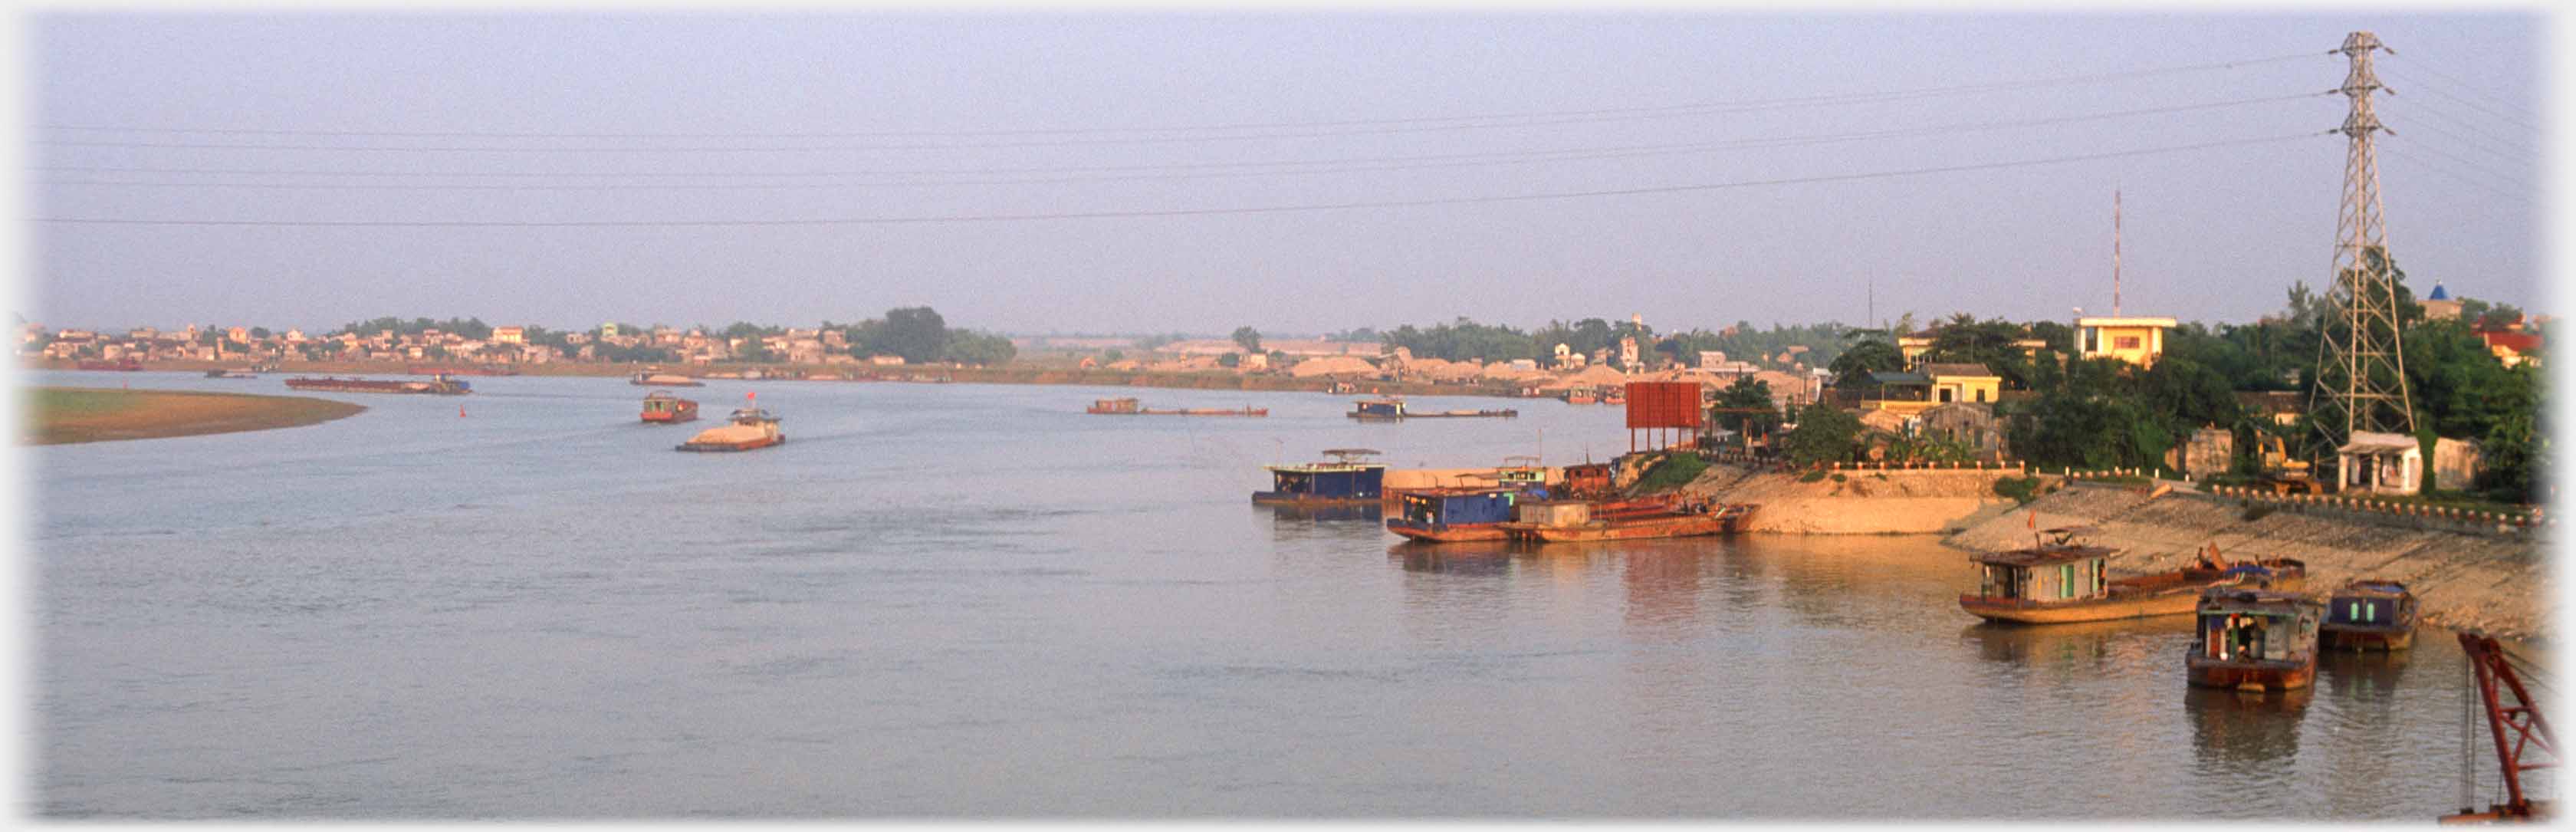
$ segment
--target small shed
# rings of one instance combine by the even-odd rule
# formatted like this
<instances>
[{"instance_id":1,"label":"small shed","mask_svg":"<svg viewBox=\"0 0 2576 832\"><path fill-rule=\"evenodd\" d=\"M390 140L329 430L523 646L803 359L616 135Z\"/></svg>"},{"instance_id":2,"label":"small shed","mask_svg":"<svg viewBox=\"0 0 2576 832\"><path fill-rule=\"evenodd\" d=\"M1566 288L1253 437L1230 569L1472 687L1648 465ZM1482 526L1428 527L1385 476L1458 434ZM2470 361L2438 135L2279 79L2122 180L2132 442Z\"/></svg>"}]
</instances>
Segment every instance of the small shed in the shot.
<instances>
[{"instance_id":1,"label":"small shed","mask_svg":"<svg viewBox=\"0 0 2576 832\"><path fill-rule=\"evenodd\" d=\"M2464 490L2472 487L2476 477L2482 468L2482 454L2474 443L2448 438L2438 438L2435 444L2433 469L2433 486L2445 490Z\"/></svg>"},{"instance_id":2,"label":"small shed","mask_svg":"<svg viewBox=\"0 0 2576 832\"><path fill-rule=\"evenodd\" d=\"M2355 431L2349 441L2338 449L2339 490L2389 494L2414 494L2421 490L2424 466L2420 444L2416 438L2402 434Z\"/></svg>"}]
</instances>

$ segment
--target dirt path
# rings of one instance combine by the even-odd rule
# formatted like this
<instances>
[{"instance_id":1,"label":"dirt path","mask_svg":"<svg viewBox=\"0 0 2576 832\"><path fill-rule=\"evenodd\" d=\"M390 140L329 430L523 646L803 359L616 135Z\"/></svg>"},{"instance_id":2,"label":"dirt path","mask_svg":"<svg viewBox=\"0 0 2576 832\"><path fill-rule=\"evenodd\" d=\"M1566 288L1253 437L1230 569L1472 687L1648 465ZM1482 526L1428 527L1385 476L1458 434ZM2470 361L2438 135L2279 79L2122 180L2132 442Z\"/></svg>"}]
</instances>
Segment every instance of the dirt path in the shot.
<instances>
[{"instance_id":1,"label":"dirt path","mask_svg":"<svg viewBox=\"0 0 2576 832\"><path fill-rule=\"evenodd\" d=\"M304 426L349 416L364 410L363 406L315 398L176 391L42 387L29 389L21 432L21 444L59 444L171 437Z\"/></svg>"}]
</instances>

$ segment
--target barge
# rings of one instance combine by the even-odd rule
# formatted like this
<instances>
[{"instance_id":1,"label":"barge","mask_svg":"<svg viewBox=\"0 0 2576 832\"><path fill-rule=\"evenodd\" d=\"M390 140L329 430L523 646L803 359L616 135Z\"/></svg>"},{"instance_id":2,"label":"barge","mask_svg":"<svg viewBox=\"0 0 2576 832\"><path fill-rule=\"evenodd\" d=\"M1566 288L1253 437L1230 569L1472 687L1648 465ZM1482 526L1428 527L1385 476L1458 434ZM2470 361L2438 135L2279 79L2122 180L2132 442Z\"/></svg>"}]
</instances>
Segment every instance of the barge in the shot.
<instances>
[{"instance_id":1,"label":"barge","mask_svg":"<svg viewBox=\"0 0 2576 832\"><path fill-rule=\"evenodd\" d=\"M1387 466L1383 463L1362 461L1363 457L1379 455L1379 451L1362 447L1324 450L1332 460L1298 465L1276 465L1264 466L1274 477L1272 490L1253 492L1251 503L1266 505L1363 505L1373 507L1379 505Z\"/></svg>"},{"instance_id":2,"label":"barge","mask_svg":"<svg viewBox=\"0 0 2576 832\"><path fill-rule=\"evenodd\" d=\"M1353 410L1346 414L1349 418L1365 421L1395 421L1424 418L1517 418L1517 409L1486 410L1456 410L1423 412L1409 411L1404 401L1396 396L1355 401Z\"/></svg>"},{"instance_id":3,"label":"barge","mask_svg":"<svg viewBox=\"0 0 2576 832\"><path fill-rule=\"evenodd\" d=\"M206 371L205 377L215 379L250 379L257 378L258 374L252 371L244 369L216 369Z\"/></svg>"},{"instance_id":4,"label":"barge","mask_svg":"<svg viewBox=\"0 0 2576 832\"><path fill-rule=\"evenodd\" d=\"M1525 503L1515 521L1502 526L1513 540L1537 543L1585 542L1706 536L1741 532L1757 506L1748 504L1721 504L1680 501L1669 497L1620 501L1560 500Z\"/></svg>"},{"instance_id":5,"label":"barge","mask_svg":"<svg viewBox=\"0 0 2576 832\"><path fill-rule=\"evenodd\" d=\"M1418 490L1402 495L1402 516L1385 519L1387 530L1411 540L1429 542L1498 541L1509 539L1504 525L1513 519L1515 506L1523 494L1521 487L1472 488L1468 487L1446 487Z\"/></svg>"},{"instance_id":6,"label":"barge","mask_svg":"<svg viewBox=\"0 0 2576 832\"><path fill-rule=\"evenodd\" d=\"M699 452L735 452L753 450L782 444L787 439L778 428L778 418L758 408L746 407L734 411L727 425L703 431L676 447L677 450Z\"/></svg>"},{"instance_id":7,"label":"barge","mask_svg":"<svg viewBox=\"0 0 2576 832\"><path fill-rule=\"evenodd\" d=\"M2348 582L2327 597L2326 616L2320 627L2320 643L2326 649L2379 650L2395 651L2410 648L2419 613L2415 597L2401 582L2377 579L2361 579Z\"/></svg>"},{"instance_id":8,"label":"barge","mask_svg":"<svg viewBox=\"0 0 2576 832\"><path fill-rule=\"evenodd\" d=\"M463 395L471 392L470 384L439 375L427 381L406 381L327 377L318 378L298 377L288 379L284 382L290 389L323 391L447 395Z\"/></svg>"},{"instance_id":9,"label":"barge","mask_svg":"<svg viewBox=\"0 0 2576 832\"><path fill-rule=\"evenodd\" d=\"M113 360L86 359L76 362L75 369L93 371L141 371L144 365L137 359L129 358Z\"/></svg>"},{"instance_id":10,"label":"barge","mask_svg":"<svg viewBox=\"0 0 2576 832\"><path fill-rule=\"evenodd\" d=\"M2213 587L2200 597L2195 640L2185 660L2188 681L2193 686L2274 692L2305 688L2313 682L2317 661L2317 647L2323 608L2316 599L2305 594Z\"/></svg>"},{"instance_id":11,"label":"barge","mask_svg":"<svg viewBox=\"0 0 2576 832\"><path fill-rule=\"evenodd\" d=\"M699 404L692 400L680 398L663 391L654 391L643 399L640 420L646 423L669 424L697 420Z\"/></svg>"},{"instance_id":12,"label":"barge","mask_svg":"<svg viewBox=\"0 0 2576 832\"><path fill-rule=\"evenodd\" d=\"M415 375L453 376L458 375L497 376L515 376L520 374L517 370L504 367L488 367L474 366L452 367L433 365L411 365L407 367L407 373Z\"/></svg>"},{"instance_id":13,"label":"barge","mask_svg":"<svg viewBox=\"0 0 2576 832\"><path fill-rule=\"evenodd\" d=\"M1137 399L1129 398L1095 400L1084 412L1096 415L1155 415L1200 416L1267 417L1267 408L1215 409L1157 409L1140 407Z\"/></svg>"},{"instance_id":14,"label":"barge","mask_svg":"<svg viewBox=\"0 0 2576 832\"><path fill-rule=\"evenodd\" d=\"M2292 559L2277 559L2229 565L2208 551L2192 566L2168 572L2114 579L2107 576L2107 562L2118 550L2074 543L2074 538L2087 530L2079 528L2047 529L2056 539L2036 542L2031 548L1971 555L1980 577L1979 592L1958 596L1962 610L1990 621L2020 624L2050 624L2189 614L2199 605L2202 591L2218 586L2254 586L2280 591L2295 589L2304 579L2303 563Z\"/></svg>"},{"instance_id":15,"label":"barge","mask_svg":"<svg viewBox=\"0 0 2576 832\"><path fill-rule=\"evenodd\" d=\"M684 375L647 372L639 372L630 378L630 384L640 386L697 387L704 386L702 382Z\"/></svg>"}]
</instances>

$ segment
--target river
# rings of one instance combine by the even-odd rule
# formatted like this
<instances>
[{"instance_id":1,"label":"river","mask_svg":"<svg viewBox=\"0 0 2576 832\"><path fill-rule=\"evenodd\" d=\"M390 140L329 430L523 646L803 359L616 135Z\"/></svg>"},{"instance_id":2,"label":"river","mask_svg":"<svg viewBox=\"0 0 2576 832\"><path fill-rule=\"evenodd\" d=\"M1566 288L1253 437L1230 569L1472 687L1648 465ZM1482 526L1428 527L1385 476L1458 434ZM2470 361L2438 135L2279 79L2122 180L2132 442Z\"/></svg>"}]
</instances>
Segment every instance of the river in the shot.
<instances>
[{"instance_id":1,"label":"river","mask_svg":"<svg viewBox=\"0 0 2576 832\"><path fill-rule=\"evenodd\" d=\"M2291 818L2424 820L2460 808L2465 663L2451 633L2426 627L2410 656L2329 658L2310 693L2263 698L2188 689L2181 674L2189 620L2012 629L1976 625L1954 602L1975 580L1963 555L1927 537L1754 537L1554 547L1402 546L1374 522L1285 515L1247 504L1268 462L1312 460L1324 447L1376 447L1396 466L1469 467L1536 452L1555 465L1627 450L1618 408L1518 400L1522 418L1358 423L1343 417L1350 397L1295 393L946 384L710 381L694 426L638 425L639 389L615 378L478 378L465 398L321 393L371 410L323 425L273 431L30 448L32 809L45 816L122 818L1135 817ZM783 447L742 454L676 454L672 446L754 392L790 437ZM26 372L21 383L286 393L279 377L219 381L172 373ZM1132 395L1152 406L1271 408L1268 419L1085 416L1084 404ZM1496 407L1496 400L1420 398L1417 409ZM2497 772L2483 745L2473 765L2484 803Z\"/></svg>"}]
</instances>

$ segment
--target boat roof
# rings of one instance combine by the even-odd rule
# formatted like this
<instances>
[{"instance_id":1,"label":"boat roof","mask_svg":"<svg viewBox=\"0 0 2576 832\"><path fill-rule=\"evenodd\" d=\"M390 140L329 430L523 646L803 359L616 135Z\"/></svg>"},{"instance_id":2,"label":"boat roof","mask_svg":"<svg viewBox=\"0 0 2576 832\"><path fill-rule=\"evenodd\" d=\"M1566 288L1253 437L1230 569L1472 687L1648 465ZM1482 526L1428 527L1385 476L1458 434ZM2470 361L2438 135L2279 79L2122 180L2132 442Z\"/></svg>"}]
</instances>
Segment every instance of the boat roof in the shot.
<instances>
[{"instance_id":1,"label":"boat roof","mask_svg":"<svg viewBox=\"0 0 2576 832\"><path fill-rule=\"evenodd\" d=\"M2095 546L2063 546L1971 554L1971 560L1975 562L2016 567L2034 567L2097 558L2106 558L2117 553L2117 549Z\"/></svg>"},{"instance_id":2,"label":"boat roof","mask_svg":"<svg viewBox=\"0 0 2576 832\"><path fill-rule=\"evenodd\" d=\"M1283 464L1262 466L1269 470L1281 472L1310 473L1332 473L1351 472L1374 469L1383 469L1387 467L1385 463L1365 462L1316 462L1290 465Z\"/></svg>"},{"instance_id":3,"label":"boat roof","mask_svg":"<svg viewBox=\"0 0 2576 832\"><path fill-rule=\"evenodd\" d=\"M1409 490L1402 494L1405 498L1422 497L1429 498L1438 497L1475 496L1494 494L1518 494L1521 489L1502 487L1461 486L1440 486Z\"/></svg>"},{"instance_id":4,"label":"boat roof","mask_svg":"<svg viewBox=\"0 0 2576 832\"><path fill-rule=\"evenodd\" d=\"M2222 586L2205 589L2198 609L2203 613L2220 612L2253 615L2295 615L2301 606L2312 606L2320 603L2314 597L2303 593L2279 592Z\"/></svg>"},{"instance_id":5,"label":"boat roof","mask_svg":"<svg viewBox=\"0 0 2576 832\"><path fill-rule=\"evenodd\" d=\"M2410 593L2405 585L2397 581L2381 579L2357 579L2348 582L2334 592L2338 596L2402 596Z\"/></svg>"}]
</instances>

